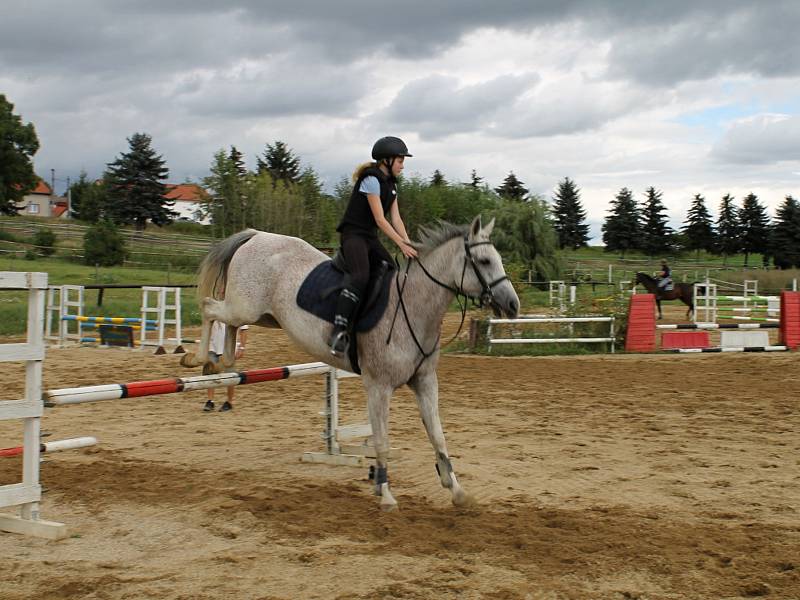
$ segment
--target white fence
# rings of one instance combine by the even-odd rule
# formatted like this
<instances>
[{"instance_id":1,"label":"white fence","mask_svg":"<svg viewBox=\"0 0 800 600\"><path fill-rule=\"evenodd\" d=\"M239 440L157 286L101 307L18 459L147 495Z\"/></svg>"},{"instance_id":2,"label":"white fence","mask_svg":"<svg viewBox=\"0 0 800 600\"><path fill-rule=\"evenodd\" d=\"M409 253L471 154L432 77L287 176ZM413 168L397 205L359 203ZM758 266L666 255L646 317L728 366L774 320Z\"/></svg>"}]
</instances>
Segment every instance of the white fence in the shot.
<instances>
[{"instance_id":1,"label":"white fence","mask_svg":"<svg viewBox=\"0 0 800 600\"><path fill-rule=\"evenodd\" d=\"M587 316L585 317L525 317L514 319L489 319L487 334L490 352L493 344L538 344L561 343L611 343L611 352L615 353L615 343L614 316ZM493 325L537 325L545 323L564 323L570 325L570 332L573 328L572 324L584 322L609 322L609 337L572 337L546 338L523 338L519 337L503 338L492 337Z\"/></svg>"}]
</instances>

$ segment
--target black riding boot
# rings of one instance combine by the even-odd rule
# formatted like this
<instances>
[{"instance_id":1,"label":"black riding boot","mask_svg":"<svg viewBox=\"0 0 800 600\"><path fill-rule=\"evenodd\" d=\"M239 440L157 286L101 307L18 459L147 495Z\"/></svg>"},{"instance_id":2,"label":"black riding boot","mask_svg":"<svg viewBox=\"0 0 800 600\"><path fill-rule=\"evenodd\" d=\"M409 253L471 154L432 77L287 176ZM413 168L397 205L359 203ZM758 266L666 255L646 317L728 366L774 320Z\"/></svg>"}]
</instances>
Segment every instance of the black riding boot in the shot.
<instances>
[{"instance_id":1,"label":"black riding boot","mask_svg":"<svg viewBox=\"0 0 800 600\"><path fill-rule=\"evenodd\" d=\"M360 300L358 289L349 286L342 289L338 299L333 330L329 344L331 349L331 354L338 357L346 356L348 350L353 322Z\"/></svg>"}]
</instances>

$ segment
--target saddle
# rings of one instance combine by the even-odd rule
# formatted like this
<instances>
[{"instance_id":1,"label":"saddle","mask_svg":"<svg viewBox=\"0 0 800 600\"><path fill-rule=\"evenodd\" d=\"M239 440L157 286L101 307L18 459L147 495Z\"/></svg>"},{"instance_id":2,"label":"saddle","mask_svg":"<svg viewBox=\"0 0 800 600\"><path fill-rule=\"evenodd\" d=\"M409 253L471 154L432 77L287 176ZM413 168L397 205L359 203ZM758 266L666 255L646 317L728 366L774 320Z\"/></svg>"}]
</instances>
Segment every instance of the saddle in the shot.
<instances>
[{"instance_id":1,"label":"saddle","mask_svg":"<svg viewBox=\"0 0 800 600\"><path fill-rule=\"evenodd\" d=\"M340 250L333 259L322 262L310 272L298 290L296 300L298 307L332 324L334 320L339 293L347 285L348 269L343 255ZM365 296L359 306L353 327L348 355L354 373L360 374L357 347L358 333L368 332L379 322L385 311L388 304L390 287L395 266L383 261L380 266L371 273Z\"/></svg>"}]
</instances>

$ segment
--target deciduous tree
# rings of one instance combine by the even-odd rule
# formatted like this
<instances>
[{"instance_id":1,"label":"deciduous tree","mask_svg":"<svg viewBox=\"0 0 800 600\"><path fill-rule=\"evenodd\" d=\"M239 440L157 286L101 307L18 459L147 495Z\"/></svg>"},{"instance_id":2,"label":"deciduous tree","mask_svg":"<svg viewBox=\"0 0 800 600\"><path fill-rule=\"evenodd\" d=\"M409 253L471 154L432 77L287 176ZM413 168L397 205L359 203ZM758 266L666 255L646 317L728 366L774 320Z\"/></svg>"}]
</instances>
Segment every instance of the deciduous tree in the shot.
<instances>
[{"instance_id":1,"label":"deciduous tree","mask_svg":"<svg viewBox=\"0 0 800 600\"><path fill-rule=\"evenodd\" d=\"M32 159L39 148L39 143L33 123L23 124L21 117L13 113L14 105L6 99L6 95L0 94L0 213L8 215L16 215L22 207L18 205L27 193L35 188L37 184L37 177L34 171Z\"/></svg>"}]
</instances>

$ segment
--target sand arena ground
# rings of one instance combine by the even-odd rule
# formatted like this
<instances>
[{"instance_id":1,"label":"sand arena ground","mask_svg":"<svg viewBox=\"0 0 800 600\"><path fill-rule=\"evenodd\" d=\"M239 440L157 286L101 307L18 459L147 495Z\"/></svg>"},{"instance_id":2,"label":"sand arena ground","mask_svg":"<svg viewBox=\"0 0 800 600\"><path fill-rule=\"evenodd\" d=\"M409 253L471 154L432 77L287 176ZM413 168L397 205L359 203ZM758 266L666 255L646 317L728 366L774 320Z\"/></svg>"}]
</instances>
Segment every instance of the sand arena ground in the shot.
<instances>
[{"instance_id":1,"label":"sand arena ground","mask_svg":"<svg viewBox=\"0 0 800 600\"><path fill-rule=\"evenodd\" d=\"M50 455L42 468L44 518L68 523L74 535L57 543L0 533L0 598L165 599L456 598L525 599L800 598L800 354L604 355L581 357L505 358L444 355L440 363L441 413L456 472L479 506L463 510L452 507L434 472L434 460L409 390L395 394L391 419L392 442L402 453L388 471L400 511L381 514L364 469L299 463L302 452L321 449L323 377L315 377L238 387L234 412L202 413L205 391L49 409L43 422L53 439L95 434L99 447ZM198 374L178 367L178 356L83 348L48 351L44 374L45 389ZM309 362L279 331L253 328L241 369ZM342 382L342 421L363 422L365 409L358 379ZM16 398L22 391L22 371L11 366L0 375L4 399ZM19 481L20 458L0 459L0 484ZM17 423L0 422L0 448L20 443Z\"/></svg>"}]
</instances>

